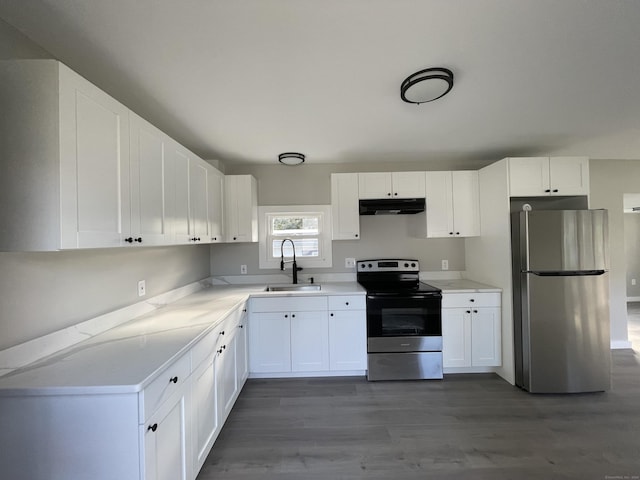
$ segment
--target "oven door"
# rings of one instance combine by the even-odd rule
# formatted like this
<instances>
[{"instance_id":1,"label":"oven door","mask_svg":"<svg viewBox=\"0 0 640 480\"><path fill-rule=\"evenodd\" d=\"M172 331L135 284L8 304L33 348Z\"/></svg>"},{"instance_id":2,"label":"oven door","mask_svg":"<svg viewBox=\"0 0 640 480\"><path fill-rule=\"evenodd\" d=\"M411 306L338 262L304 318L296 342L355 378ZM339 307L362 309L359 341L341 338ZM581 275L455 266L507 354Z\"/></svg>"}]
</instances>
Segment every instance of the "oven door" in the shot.
<instances>
[{"instance_id":1,"label":"oven door","mask_svg":"<svg viewBox=\"0 0 640 480\"><path fill-rule=\"evenodd\" d=\"M367 327L368 337L398 337L421 336L441 336L442 332L441 323L441 296L437 295L429 296L408 294L406 295L387 297L370 293L367 297Z\"/></svg>"}]
</instances>

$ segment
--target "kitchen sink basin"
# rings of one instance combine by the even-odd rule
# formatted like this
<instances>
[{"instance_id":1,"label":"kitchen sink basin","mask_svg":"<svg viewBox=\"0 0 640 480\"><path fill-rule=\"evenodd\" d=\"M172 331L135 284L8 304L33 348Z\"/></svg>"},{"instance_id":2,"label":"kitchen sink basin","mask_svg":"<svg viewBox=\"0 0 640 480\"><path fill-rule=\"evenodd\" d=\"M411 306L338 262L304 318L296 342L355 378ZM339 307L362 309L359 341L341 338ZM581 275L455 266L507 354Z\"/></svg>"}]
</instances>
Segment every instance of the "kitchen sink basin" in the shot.
<instances>
[{"instance_id":1,"label":"kitchen sink basin","mask_svg":"<svg viewBox=\"0 0 640 480\"><path fill-rule=\"evenodd\" d=\"M317 291L321 290L321 284L281 284L279 285L268 285L265 291L273 292L293 291L291 292L299 291Z\"/></svg>"}]
</instances>

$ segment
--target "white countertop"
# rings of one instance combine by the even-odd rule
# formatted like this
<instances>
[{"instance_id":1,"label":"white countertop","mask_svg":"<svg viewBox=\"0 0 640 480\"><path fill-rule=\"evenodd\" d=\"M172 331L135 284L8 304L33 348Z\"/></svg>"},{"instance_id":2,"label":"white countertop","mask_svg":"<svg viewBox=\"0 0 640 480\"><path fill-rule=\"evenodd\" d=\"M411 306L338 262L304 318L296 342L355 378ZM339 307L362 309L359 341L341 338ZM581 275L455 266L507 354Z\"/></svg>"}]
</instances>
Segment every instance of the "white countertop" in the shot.
<instances>
[{"instance_id":1,"label":"white countertop","mask_svg":"<svg viewBox=\"0 0 640 480\"><path fill-rule=\"evenodd\" d=\"M29 395L134 393L141 390L172 362L186 352L237 307L251 296L293 296L351 294L364 294L365 290L356 282L322 283L320 291L288 292L265 292L265 285L243 285L213 286L196 292L146 315L139 317L72 346L44 359L0 377L0 396Z\"/></svg>"},{"instance_id":2,"label":"white countertop","mask_svg":"<svg viewBox=\"0 0 640 480\"><path fill-rule=\"evenodd\" d=\"M445 293L478 293L501 292L500 288L466 279L430 280L426 278L425 282L440 289Z\"/></svg>"}]
</instances>

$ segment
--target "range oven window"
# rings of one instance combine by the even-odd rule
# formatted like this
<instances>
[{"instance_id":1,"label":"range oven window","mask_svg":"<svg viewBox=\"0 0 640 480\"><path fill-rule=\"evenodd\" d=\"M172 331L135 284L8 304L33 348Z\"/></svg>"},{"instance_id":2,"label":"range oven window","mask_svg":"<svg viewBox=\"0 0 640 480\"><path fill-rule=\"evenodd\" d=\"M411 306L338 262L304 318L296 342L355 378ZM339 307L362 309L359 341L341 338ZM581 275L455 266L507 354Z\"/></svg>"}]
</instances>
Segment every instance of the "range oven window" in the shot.
<instances>
[{"instance_id":1,"label":"range oven window","mask_svg":"<svg viewBox=\"0 0 640 480\"><path fill-rule=\"evenodd\" d=\"M368 337L418 336L441 336L441 301L440 297L432 298L378 298L368 296L367 302Z\"/></svg>"}]
</instances>

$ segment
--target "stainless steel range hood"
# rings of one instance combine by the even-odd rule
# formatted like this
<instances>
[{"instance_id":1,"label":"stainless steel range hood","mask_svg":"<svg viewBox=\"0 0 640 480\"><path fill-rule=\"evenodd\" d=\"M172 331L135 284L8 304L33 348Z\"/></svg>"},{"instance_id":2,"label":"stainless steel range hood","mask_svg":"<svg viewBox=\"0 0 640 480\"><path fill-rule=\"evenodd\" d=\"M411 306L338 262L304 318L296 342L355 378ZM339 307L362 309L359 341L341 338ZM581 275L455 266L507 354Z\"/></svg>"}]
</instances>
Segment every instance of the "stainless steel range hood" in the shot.
<instances>
[{"instance_id":1,"label":"stainless steel range hood","mask_svg":"<svg viewBox=\"0 0 640 480\"><path fill-rule=\"evenodd\" d=\"M425 211L425 198L411 198L409 199L382 199L360 200L359 203L359 215L385 215L408 214L416 214Z\"/></svg>"}]
</instances>

